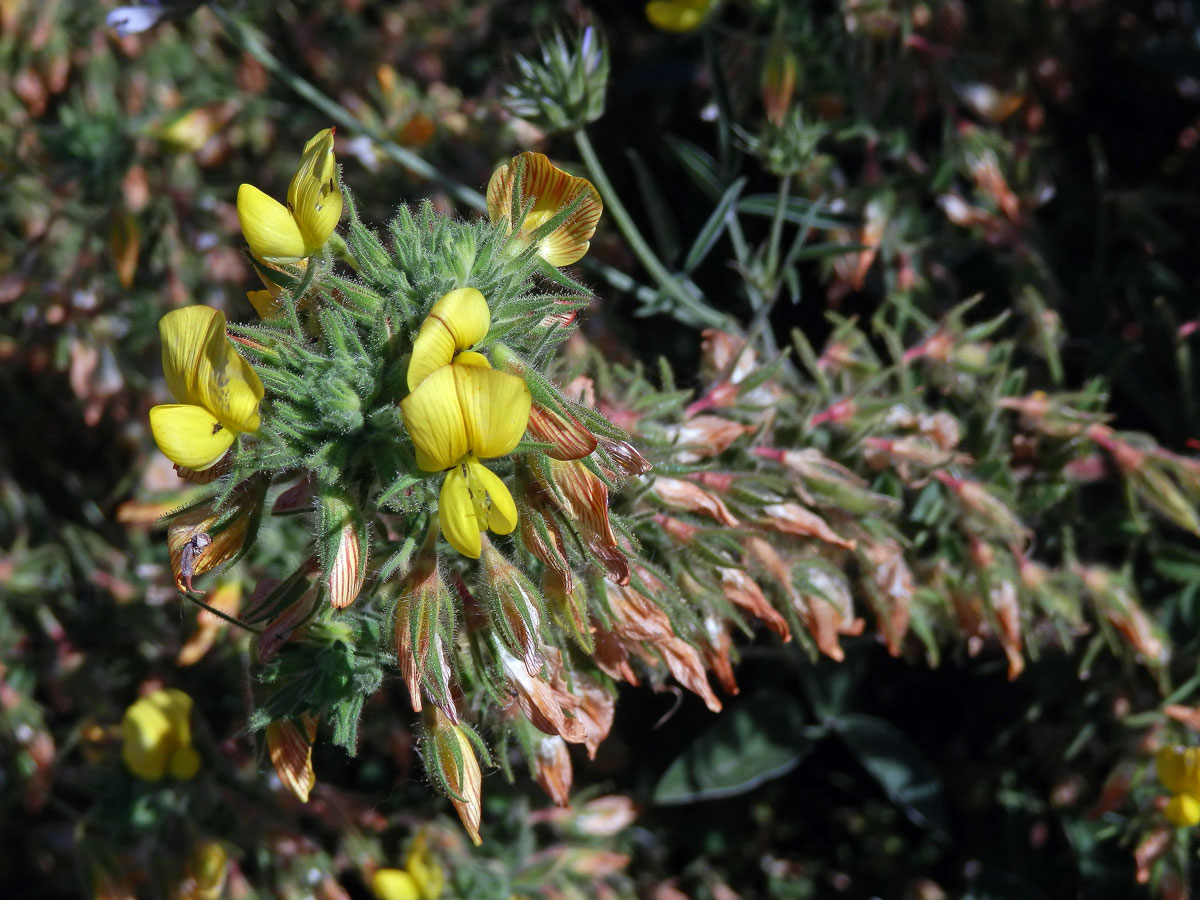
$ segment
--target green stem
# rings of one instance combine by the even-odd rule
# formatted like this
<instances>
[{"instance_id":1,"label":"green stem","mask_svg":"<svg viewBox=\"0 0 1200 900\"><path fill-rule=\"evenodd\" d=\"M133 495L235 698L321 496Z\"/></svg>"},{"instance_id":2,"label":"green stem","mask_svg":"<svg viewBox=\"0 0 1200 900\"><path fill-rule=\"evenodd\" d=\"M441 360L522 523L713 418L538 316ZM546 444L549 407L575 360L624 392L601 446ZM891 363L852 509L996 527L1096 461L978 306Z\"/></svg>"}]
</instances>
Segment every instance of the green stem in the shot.
<instances>
[{"instance_id":1,"label":"green stem","mask_svg":"<svg viewBox=\"0 0 1200 900\"><path fill-rule=\"evenodd\" d=\"M776 203L770 226L766 266L766 272L770 287L769 293L772 299L777 295L779 286L779 250L787 202L789 195L791 175L787 174L781 178L777 192Z\"/></svg>"},{"instance_id":2,"label":"green stem","mask_svg":"<svg viewBox=\"0 0 1200 900\"><path fill-rule=\"evenodd\" d=\"M640 232L632 217L616 193L584 129L574 131L575 142L585 165L604 201L606 210L610 213L634 254L661 289L676 301L680 309L685 310L701 324L737 332L741 329L731 318L712 308L686 290L679 280L663 265Z\"/></svg>"},{"instance_id":3,"label":"green stem","mask_svg":"<svg viewBox=\"0 0 1200 900\"><path fill-rule=\"evenodd\" d=\"M197 605L226 622L250 633L256 634L261 634L261 631L245 623L238 619L227 614L189 593L183 593L186 598Z\"/></svg>"}]
</instances>

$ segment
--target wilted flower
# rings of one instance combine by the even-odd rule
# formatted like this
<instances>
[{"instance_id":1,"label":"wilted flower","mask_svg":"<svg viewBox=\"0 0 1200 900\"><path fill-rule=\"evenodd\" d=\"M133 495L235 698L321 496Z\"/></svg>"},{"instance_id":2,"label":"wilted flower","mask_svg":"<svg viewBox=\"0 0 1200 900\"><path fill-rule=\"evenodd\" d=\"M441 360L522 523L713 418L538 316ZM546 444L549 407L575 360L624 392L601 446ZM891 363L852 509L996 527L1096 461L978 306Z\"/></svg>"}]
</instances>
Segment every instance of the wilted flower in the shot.
<instances>
[{"instance_id":1,"label":"wilted flower","mask_svg":"<svg viewBox=\"0 0 1200 900\"><path fill-rule=\"evenodd\" d=\"M451 545L462 554L477 559L481 549L480 533L489 529L499 534L510 534L517 525L517 510L510 492L501 479L478 461L510 454L525 431L531 404L529 389L521 378L492 369L487 357L468 349L484 337L490 326L490 313L483 295L475 288L462 288L444 295L430 311L416 339L408 372L409 395L401 401L405 424L415 445L418 467L427 472L446 471L439 501L441 530Z\"/></svg>"},{"instance_id":2,"label":"wilted flower","mask_svg":"<svg viewBox=\"0 0 1200 900\"><path fill-rule=\"evenodd\" d=\"M243 233L254 257L270 263L295 263L320 251L331 236L341 216L343 205L333 147L334 128L319 131L305 146L300 165L289 186L286 207L251 184L242 184L238 190L237 211Z\"/></svg>"},{"instance_id":3,"label":"wilted flower","mask_svg":"<svg viewBox=\"0 0 1200 900\"><path fill-rule=\"evenodd\" d=\"M251 366L236 352L226 336L226 321L222 312L207 306L189 306L168 313L160 319L159 328L163 344L162 363L168 388L178 403L154 406L149 413L152 433L160 449L175 464L201 472L214 465L232 445L238 434L257 431L260 423L258 406L264 395L263 385Z\"/></svg>"},{"instance_id":4,"label":"wilted flower","mask_svg":"<svg viewBox=\"0 0 1200 900\"><path fill-rule=\"evenodd\" d=\"M487 190L487 204L490 221L494 224L503 224L511 232L523 209L514 203L514 183L517 171L521 170L520 205L532 200L532 205L521 224L515 239L523 245L534 239L535 232L566 209L574 205L574 211L561 224L548 234L537 236L538 254L553 266L572 265L585 255L603 210L603 202L595 187L586 179L572 176L554 166L544 154L526 151L495 170L490 179Z\"/></svg>"},{"instance_id":5,"label":"wilted flower","mask_svg":"<svg viewBox=\"0 0 1200 900\"><path fill-rule=\"evenodd\" d=\"M185 780L192 778L200 767L200 757L192 745L190 719L193 701L186 693L175 689L165 689L155 691L140 698L126 709L122 723L122 758L129 771L142 780L153 782L160 781L168 772L174 779Z\"/></svg>"}]
</instances>

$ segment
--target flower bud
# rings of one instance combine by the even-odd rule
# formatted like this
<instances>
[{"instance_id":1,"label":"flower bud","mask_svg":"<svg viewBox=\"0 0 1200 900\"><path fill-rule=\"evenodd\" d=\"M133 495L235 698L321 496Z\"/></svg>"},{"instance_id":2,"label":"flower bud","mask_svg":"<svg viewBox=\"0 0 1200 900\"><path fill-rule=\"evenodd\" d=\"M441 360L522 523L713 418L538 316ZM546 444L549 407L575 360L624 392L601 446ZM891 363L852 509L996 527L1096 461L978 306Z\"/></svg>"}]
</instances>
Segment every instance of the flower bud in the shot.
<instances>
[{"instance_id":1,"label":"flower bud","mask_svg":"<svg viewBox=\"0 0 1200 900\"><path fill-rule=\"evenodd\" d=\"M336 609L344 609L356 599L364 583L369 543L367 527L361 512L345 493L338 490L329 490L322 496L320 530L318 537L318 550L331 605Z\"/></svg>"},{"instance_id":2,"label":"flower bud","mask_svg":"<svg viewBox=\"0 0 1200 900\"><path fill-rule=\"evenodd\" d=\"M796 85L797 67L797 60L788 43L781 35L777 35L769 47L762 77L762 98L768 121L777 127L781 126L792 101Z\"/></svg>"},{"instance_id":3,"label":"flower bud","mask_svg":"<svg viewBox=\"0 0 1200 900\"><path fill-rule=\"evenodd\" d=\"M315 773L312 762L312 746L316 733L316 721L306 715L303 730L290 720L273 721L266 727L266 741L269 755L274 769L282 784L303 803L307 803L310 793L316 782Z\"/></svg>"},{"instance_id":4,"label":"flower bud","mask_svg":"<svg viewBox=\"0 0 1200 900\"><path fill-rule=\"evenodd\" d=\"M604 110L609 64L608 48L593 27L586 27L572 42L560 33L542 43L540 61L518 55L516 59L517 78L507 89L509 107L515 115L531 122L546 131L562 131L580 128L600 118Z\"/></svg>"},{"instance_id":5,"label":"flower bud","mask_svg":"<svg viewBox=\"0 0 1200 900\"><path fill-rule=\"evenodd\" d=\"M531 676L536 676L544 664L541 654L541 600L536 589L525 575L496 550L485 536L482 540L481 564L488 596L492 603L490 619L509 648L522 657L526 668Z\"/></svg>"},{"instance_id":6,"label":"flower bud","mask_svg":"<svg viewBox=\"0 0 1200 900\"><path fill-rule=\"evenodd\" d=\"M453 724L438 707L431 707L426 711L425 726L431 752L427 755L427 764L431 772L447 793L472 841L477 846L483 843L479 833L481 814L481 770L465 726Z\"/></svg>"},{"instance_id":7,"label":"flower bud","mask_svg":"<svg viewBox=\"0 0 1200 900\"><path fill-rule=\"evenodd\" d=\"M395 614L395 645L399 666L409 691L410 701L416 713L423 709L423 693L455 723L459 720L450 689L451 667L446 650L445 635L453 633L453 602L441 576L438 566L437 546L438 528L430 528L415 560L411 571L402 584Z\"/></svg>"},{"instance_id":8,"label":"flower bud","mask_svg":"<svg viewBox=\"0 0 1200 900\"><path fill-rule=\"evenodd\" d=\"M548 463L549 482L541 470L534 470L535 476L546 490L565 519L577 529L588 547L605 569L609 580L619 584L627 584L629 579L628 561L618 544L609 519L608 510L608 489L604 482L579 461L559 461L551 459Z\"/></svg>"},{"instance_id":9,"label":"flower bud","mask_svg":"<svg viewBox=\"0 0 1200 900\"><path fill-rule=\"evenodd\" d=\"M537 440L552 444L554 448L546 452L550 457L562 461L579 459L589 455L597 448L597 440L591 432L569 413L552 411L538 403L532 403L527 429Z\"/></svg>"}]
</instances>

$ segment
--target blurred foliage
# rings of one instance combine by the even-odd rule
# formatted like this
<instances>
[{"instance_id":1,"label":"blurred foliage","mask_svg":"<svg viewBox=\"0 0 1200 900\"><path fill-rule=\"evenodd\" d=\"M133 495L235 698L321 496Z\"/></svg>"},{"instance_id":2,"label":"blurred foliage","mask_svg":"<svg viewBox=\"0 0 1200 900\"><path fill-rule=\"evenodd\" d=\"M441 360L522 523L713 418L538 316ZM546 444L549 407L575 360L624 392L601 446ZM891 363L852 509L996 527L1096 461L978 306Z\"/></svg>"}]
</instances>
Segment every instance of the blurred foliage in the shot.
<instances>
[{"instance_id":1,"label":"blurred foliage","mask_svg":"<svg viewBox=\"0 0 1200 900\"><path fill-rule=\"evenodd\" d=\"M1197 867L1191 832L1167 826L1152 757L1160 744L1197 743L1200 559L1197 543L1196 257L1200 74L1196 4L1176 0L1136 15L1123 3L724 2L688 33L656 32L639 4L286 3L203 6L140 34L118 36L95 4L0 2L0 137L5 187L0 206L0 840L0 883L8 897L368 897L378 869L410 867L420 840L447 877L442 897L1030 897L1187 896ZM159 519L187 497L147 434L146 411L165 400L155 323L170 308L206 302L245 322L258 277L242 249L233 200L242 181L281 196L305 139L336 123L340 161L364 222L381 226L405 203L473 219L492 168L523 149L540 149L598 185L607 209L589 255L571 274L597 295L556 364L560 382L589 377L601 407L656 465L655 477L614 496L613 507L682 598L673 626L697 647L709 612L729 624L706 664L731 666L718 715L656 674L618 690L614 729L591 763L577 753L571 811L551 807L508 753L498 760L516 779L484 778L484 846L472 850L418 760L419 728L393 666L366 698L352 758L323 733L311 751L318 782L304 805L279 781L251 715L262 700L252 641L176 593ZM201 771L188 781L141 782L120 763L122 713L137 697L163 685L188 692ZM298 569L311 533L293 517L264 518L252 558L205 582L209 601L236 618L260 579ZM734 608L718 574L746 563L778 619ZM665 497L667 480L698 486L740 525ZM786 555L784 578L745 548L750 522ZM604 45L609 64L569 69L568 56ZM559 78L570 97L523 96Z\"/></svg>"}]
</instances>

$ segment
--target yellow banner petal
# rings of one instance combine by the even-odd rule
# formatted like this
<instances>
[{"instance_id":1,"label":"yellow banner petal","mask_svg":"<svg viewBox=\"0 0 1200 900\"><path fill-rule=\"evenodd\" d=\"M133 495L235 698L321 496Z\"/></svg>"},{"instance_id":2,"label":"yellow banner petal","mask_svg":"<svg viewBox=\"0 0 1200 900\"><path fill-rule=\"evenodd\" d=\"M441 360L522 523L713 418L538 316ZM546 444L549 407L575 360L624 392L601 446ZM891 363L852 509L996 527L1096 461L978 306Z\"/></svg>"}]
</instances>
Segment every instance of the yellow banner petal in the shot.
<instances>
[{"instance_id":1,"label":"yellow banner petal","mask_svg":"<svg viewBox=\"0 0 1200 900\"><path fill-rule=\"evenodd\" d=\"M195 305L174 310L163 316L158 323L162 348L162 364L167 387L178 403L202 405L197 389L199 365L214 334L225 335L225 319L221 312L211 307Z\"/></svg>"},{"instance_id":2,"label":"yellow banner petal","mask_svg":"<svg viewBox=\"0 0 1200 900\"><path fill-rule=\"evenodd\" d=\"M305 239L296 221L286 207L252 185L242 184L239 189L237 200L237 213L244 236L254 256L266 262L275 263L295 263L309 255Z\"/></svg>"},{"instance_id":3,"label":"yellow banner petal","mask_svg":"<svg viewBox=\"0 0 1200 900\"><path fill-rule=\"evenodd\" d=\"M509 490L502 480L485 466L472 460L468 463L474 484L478 485L486 494L488 502L488 514L487 525L492 532L503 535L512 533L516 526L518 519L516 506Z\"/></svg>"},{"instance_id":4,"label":"yellow banner petal","mask_svg":"<svg viewBox=\"0 0 1200 900\"><path fill-rule=\"evenodd\" d=\"M163 344L163 366L168 387L179 402L202 407L214 416L223 427L237 433L256 431L259 426L258 405L265 392L257 374L237 352L227 338L225 317L220 311L204 306L189 306L170 312L160 320L160 333Z\"/></svg>"},{"instance_id":5,"label":"yellow banner petal","mask_svg":"<svg viewBox=\"0 0 1200 900\"><path fill-rule=\"evenodd\" d=\"M172 462L193 470L202 471L215 464L234 442L235 433L222 425L211 413L201 407L188 404L172 404L153 407L149 414L152 433L159 448Z\"/></svg>"},{"instance_id":6,"label":"yellow banner petal","mask_svg":"<svg viewBox=\"0 0 1200 900\"><path fill-rule=\"evenodd\" d=\"M478 458L491 458L505 455L512 451L523 435L529 418L531 399L528 387L521 378L506 373L474 366L449 366L453 373L470 448Z\"/></svg>"},{"instance_id":7,"label":"yellow banner petal","mask_svg":"<svg viewBox=\"0 0 1200 900\"><path fill-rule=\"evenodd\" d=\"M400 402L405 424L415 445L418 465L423 471L441 471L457 463L469 450L468 436L457 392L453 366L443 366L424 379L420 386ZM488 371L472 369L468 371Z\"/></svg>"},{"instance_id":8,"label":"yellow banner petal","mask_svg":"<svg viewBox=\"0 0 1200 900\"><path fill-rule=\"evenodd\" d=\"M455 550L467 557L478 558L482 550L481 531L470 490L466 464L456 467L447 472L440 494L438 511L442 533Z\"/></svg>"},{"instance_id":9,"label":"yellow banner petal","mask_svg":"<svg viewBox=\"0 0 1200 900\"><path fill-rule=\"evenodd\" d=\"M334 150L334 130L330 128L319 132L305 146L300 165L289 186L288 195L288 206L306 246L306 256L316 252L327 242L338 222L343 209L343 198L340 190Z\"/></svg>"},{"instance_id":10,"label":"yellow banner petal","mask_svg":"<svg viewBox=\"0 0 1200 900\"><path fill-rule=\"evenodd\" d=\"M431 308L415 339L407 378L409 389L414 390L435 370L452 362L455 352L466 350L485 337L490 327L490 312L483 294L474 288L460 288L443 295Z\"/></svg>"}]
</instances>

